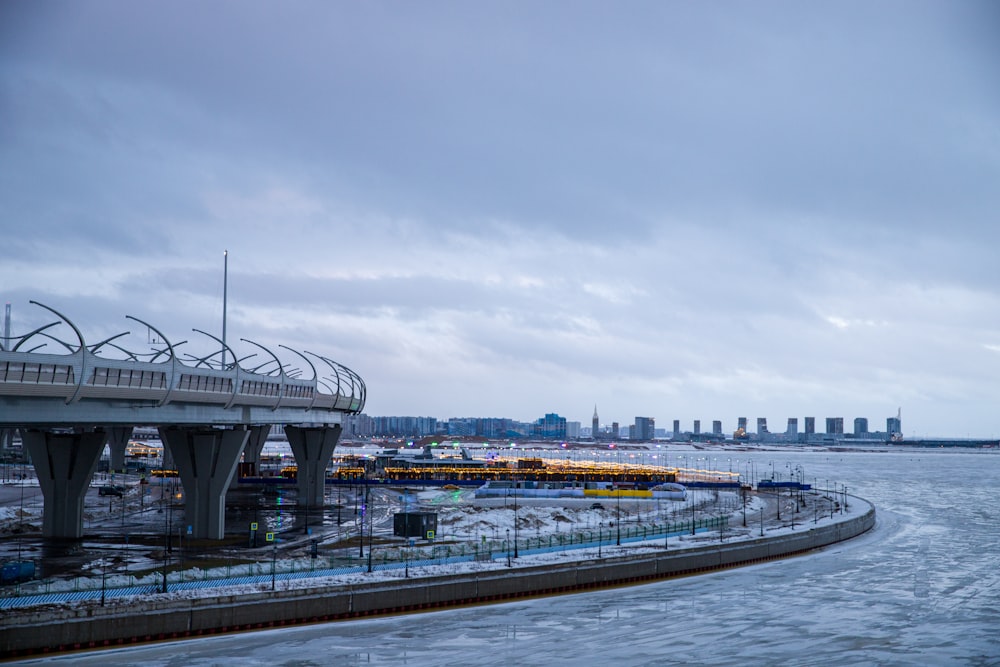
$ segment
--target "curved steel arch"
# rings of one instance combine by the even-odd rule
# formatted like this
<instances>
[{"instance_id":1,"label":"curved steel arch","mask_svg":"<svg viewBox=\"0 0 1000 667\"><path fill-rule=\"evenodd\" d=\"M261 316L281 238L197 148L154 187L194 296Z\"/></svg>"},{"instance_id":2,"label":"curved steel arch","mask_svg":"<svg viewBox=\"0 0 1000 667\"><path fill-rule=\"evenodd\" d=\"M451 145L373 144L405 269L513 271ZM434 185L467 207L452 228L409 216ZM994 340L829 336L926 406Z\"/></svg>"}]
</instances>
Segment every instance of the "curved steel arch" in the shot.
<instances>
[{"instance_id":1,"label":"curved steel arch","mask_svg":"<svg viewBox=\"0 0 1000 667\"><path fill-rule=\"evenodd\" d=\"M284 367L278 357L272 351L260 344L248 339L241 338L241 342L246 342L256 346L263 350L272 356L278 368L280 382L277 400L272 408L272 411L276 411L280 405L281 401L284 396L286 375L284 371Z\"/></svg>"},{"instance_id":2,"label":"curved steel arch","mask_svg":"<svg viewBox=\"0 0 1000 667\"><path fill-rule=\"evenodd\" d=\"M312 381L314 385L314 391L309 406L309 410L315 405L318 389L317 385L319 380L315 365L302 353L292 348L279 344L278 346L291 352L297 355L301 358L308 364L312 371L313 375Z\"/></svg>"},{"instance_id":3,"label":"curved steel arch","mask_svg":"<svg viewBox=\"0 0 1000 667\"><path fill-rule=\"evenodd\" d=\"M293 421L305 411L303 422L327 421L321 413L334 412L357 414L363 409L367 390L362 378L349 368L324 356L279 345L304 361L312 373L311 378L304 377L303 369L286 364L270 349L250 339L241 340L265 352L269 360L250 371L244 367L245 361L258 355L253 353L238 357L233 347L222 344L228 356L231 352L233 362L215 367L214 356L180 355L178 349L188 341L173 342L159 329L144 320L130 315L125 318L138 322L157 334L158 340L148 353L128 349L117 341L132 332L123 331L90 346L74 322L57 310L39 302L30 302L60 317L21 336L11 336L3 340L6 347L0 347L0 360L21 364L21 375L0 378L0 398L24 396L40 398L33 411L57 396L68 405L75 404L65 415L78 419L90 413L77 405L83 399L101 401L124 401L142 409L165 407L164 414L183 421L208 418L220 419L220 423L239 423L229 408L240 408L243 419L261 419L250 414L259 409L280 413L280 419ZM232 393L226 401L227 391L203 395L181 388L184 369L198 369L198 373L233 381ZM22 350L37 335L56 343L65 353L34 353L48 344L43 342L27 351ZM277 395L270 401L270 390L241 392L248 379L269 383L277 388ZM47 332L62 322L70 326L77 340L75 345ZM42 371L50 378L65 365L61 379L47 388L49 380L40 380ZM27 423L47 423L48 414L31 413ZM136 376L137 371L153 371L153 382L146 382L146 374ZM329 373L324 378L313 358L320 360ZM221 411L211 417L202 416L208 406ZM194 330L221 344L220 339L206 331ZM110 358L100 355L107 349L117 352ZM55 411L53 419L57 423L64 413ZM277 366L266 372L261 370L273 363ZM97 418L116 420L118 416Z\"/></svg>"},{"instance_id":4,"label":"curved steel arch","mask_svg":"<svg viewBox=\"0 0 1000 667\"><path fill-rule=\"evenodd\" d=\"M162 407L168 403L172 392L176 383L176 368L178 361L175 351L175 347L164 334L156 328L140 319L126 314L126 319L131 319L144 325L151 329L159 335L167 346L170 353L170 375L166 393L158 405ZM160 355L158 354L151 359L149 363L156 363L155 359ZM178 344L182 344L187 341L183 341Z\"/></svg>"},{"instance_id":5,"label":"curved steel arch","mask_svg":"<svg viewBox=\"0 0 1000 667\"><path fill-rule=\"evenodd\" d=\"M79 354L80 358L79 362L80 367L75 390L72 396L65 401L67 405L77 401L85 383L87 351L85 341L83 335L73 322L53 308L35 301L29 301L29 303L39 306L55 314L67 323L77 335L80 345L79 349L72 354Z\"/></svg>"},{"instance_id":6,"label":"curved steel arch","mask_svg":"<svg viewBox=\"0 0 1000 667\"><path fill-rule=\"evenodd\" d=\"M351 400L351 408L346 411L356 414L360 413L364 406L365 402L366 387L363 381L359 375L345 366L324 356L307 351L305 353L315 357L326 363L333 371L336 378L337 386L337 395L342 397L341 382L341 370L345 373L350 381L351 389L350 402ZM358 407L354 408L355 394L355 390L361 395L357 397Z\"/></svg>"}]
</instances>

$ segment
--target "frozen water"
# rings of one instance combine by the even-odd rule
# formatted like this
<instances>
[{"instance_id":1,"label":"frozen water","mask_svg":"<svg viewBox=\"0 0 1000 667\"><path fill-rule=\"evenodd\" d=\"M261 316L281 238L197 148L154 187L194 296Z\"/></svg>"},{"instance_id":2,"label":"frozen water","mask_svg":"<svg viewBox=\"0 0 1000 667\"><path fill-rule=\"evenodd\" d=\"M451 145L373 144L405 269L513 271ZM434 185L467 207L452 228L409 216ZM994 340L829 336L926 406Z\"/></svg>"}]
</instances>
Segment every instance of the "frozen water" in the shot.
<instances>
[{"instance_id":1,"label":"frozen water","mask_svg":"<svg viewBox=\"0 0 1000 667\"><path fill-rule=\"evenodd\" d=\"M673 664L760 665L1000 665L1000 573L998 569L1000 525L996 497L1000 484L1000 455L994 451L899 450L890 452L816 452L784 450L722 453L780 470L802 464L808 482L847 484L848 492L872 500L878 509L877 528L860 538L814 553L771 563L646 585L486 606L242 634L68 656L25 660L24 664L183 666L190 667L237 664L242 666L375 665L668 665Z\"/></svg>"}]
</instances>

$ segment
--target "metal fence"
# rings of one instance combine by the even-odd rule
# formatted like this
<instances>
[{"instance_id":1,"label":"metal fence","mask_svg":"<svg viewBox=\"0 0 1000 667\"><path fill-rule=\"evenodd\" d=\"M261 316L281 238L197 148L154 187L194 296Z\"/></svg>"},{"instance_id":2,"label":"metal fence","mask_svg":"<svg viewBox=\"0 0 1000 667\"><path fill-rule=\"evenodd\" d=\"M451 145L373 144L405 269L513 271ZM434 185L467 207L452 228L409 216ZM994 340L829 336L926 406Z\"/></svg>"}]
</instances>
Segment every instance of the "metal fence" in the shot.
<instances>
[{"instance_id":1,"label":"metal fence","mask_svg":"<svg viewBox=\"0 0 1000 667\"><path fill-rule=\"evenodd\" d=\"M474 561L489 562L521 556L656 540L684 535L717 531L723 536L728 526L728 517L720 516L675 523L623 526L523 538L415 546L395 546L370 550L364 555L350 556L332 555L328 557L311 559L305 568L299 560L272 559L205 570L191 569L165 573L161 571L141 576L129 575L129 585L107 586L107 578L75 578L67 591L67 580L36 580L11 586L0 591L0 610L63 602L118 598L197 589L256 586L260 589L275 589L278 583L302 579L401 570L408 574L409 569Z\"/></svg>"}]
</instances>

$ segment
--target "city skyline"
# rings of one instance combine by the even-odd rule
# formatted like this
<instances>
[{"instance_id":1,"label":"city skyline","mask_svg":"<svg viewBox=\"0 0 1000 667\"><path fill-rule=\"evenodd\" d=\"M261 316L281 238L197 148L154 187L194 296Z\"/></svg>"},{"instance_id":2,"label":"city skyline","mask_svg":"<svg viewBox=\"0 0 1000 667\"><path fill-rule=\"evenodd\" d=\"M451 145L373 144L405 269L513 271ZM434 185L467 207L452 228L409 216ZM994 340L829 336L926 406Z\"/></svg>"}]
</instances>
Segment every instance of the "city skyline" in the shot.
<instances>
[{"instance_id":1,"label":"city skyline","mask_svg":"<svg viewBox=\"0 0 1000 667\"><path fill-rule=\"evenodd\" d=\"M451 436L473 436L494 439L535 437L550 439L650 440L669 436L715 436L724 439L739 439L743 434L754 439L767 438L792 441L809 439L813 436L832 435L880 439L887 441L904 441L906 436L902 429L901 411L885 418L885 429L871 428L868 417L853 417L852 428L845 428L844 417L824 417L818 424L814 416L803 416L801 429L798 417L788 417L784 430L768 428L766 417L756 417L756 429L749 429L750 417L736 417L736 427L727 429L725 420L713 419L703 430L700 419L688 420L674 419L657 426L655 417L636 415L633 421L617 420L601 421L596 406L590 427L553 412L529 422L505 417L438 417L430 415L371 415L366 413L345 417L345 426L349 435L412 436L442 435Z\"/></svg>"},{"instance_id":2,"label":"city skyline","mask_svg":"<svg viewBox=\"0 0 1000 667\"><path fill-rule=\"evenodd\" d=\"M527 422L551 411L587 424L594 401L625 424L638 415L677 414L710 426L718 416L869 415L875 425L902 406L908 435L990 437L1000 435L1000 289L993 255L1000 238L1000 91L1000 8L996 3L916 1L842 4L636 2L626 11L614 4L553 2L512 10L506 3L273 3L147 4L111 0L99 3L0 2L0 302L12 304L12 332L22 334L53 321L33 300L69 314L91 342L128 330L142 343L149 333L124 317L159 323L193 355L210 342L192 328L222 336L223 292L228 289L228 336L241 355L241 336L270 348L320 351L362 375L368 388L366 411L379 414L506 414ZM223 286L223 252L228 250L228 284ZM289 369L310 373L291 355Z\"/></svg>"}]
</instances>

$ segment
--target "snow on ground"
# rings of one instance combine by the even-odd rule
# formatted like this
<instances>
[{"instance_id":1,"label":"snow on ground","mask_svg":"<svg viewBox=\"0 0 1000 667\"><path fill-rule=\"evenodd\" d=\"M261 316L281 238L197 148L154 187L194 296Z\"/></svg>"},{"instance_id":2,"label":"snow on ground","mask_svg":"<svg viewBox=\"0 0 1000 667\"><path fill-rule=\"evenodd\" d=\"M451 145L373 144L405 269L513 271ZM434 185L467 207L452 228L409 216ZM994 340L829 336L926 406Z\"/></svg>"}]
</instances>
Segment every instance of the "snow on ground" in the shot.
<instances>
[{"instance_id":1,"label":"snow on ground","mask_svg":"<svg viewBox=\"0 0 1000 667\"><path fill-rule=\"evenodd\" d=\"M594 499L517 499L517 519L520 556L508 559L511 549L508 534L514 538L514 499L475 499L473 491L424 490L416 493L419 506L432 507L438 512L438 538L434 544L405 550L411 563L443 548L476 545L491 553L492 560L476 560L365 571L363 559L354 558L355 571L289 580L278 579L274 584L278 591L396 580L411 577L454 575L623 556L683 549L719 542L780 535L862 514L869 505L852 501L843 513L838 510L831 518L830 505L819 494L807 493L807 508L796 515L794 498L783 496L782 523L775 520L773 495L748 494L745 514L738 492L695 490L686 501L622 500L620 511L616 500L600 499L604 509L591 509ZM109 572L110 562L101 559L91 562L83 577L33 582L20 586L20 594L149 585L158 586L162 583L162 562L142 553L126 559L131 572L153 571L141 577ZM698 520L723 514L729 518L725 531L711 530L692 536L685 529L666 540L662 537L615 545L619 526L623 536L636 527L678 523L681 527L693 513ZM184 581L271 574L272 561L268 559L247 565L205 569L191 567L183 572ZM176 599L213 596L222 593L234 595L272 590L270 577L265 583L175 591L155 596ZM527 553L539 539L548 544L548 537L586 534L588 541L602 538L603 545L571 548L545 553ZM325 558L313 559L307 556L280 559L274 563L276 573L322 570L328 566ZM376 543L375 564L379 563L380 546ZM176 583L178 574L171 574L170 583ZM116 559L115 567L121 570L121 562Z\"/></svg>"}]
</instances>

